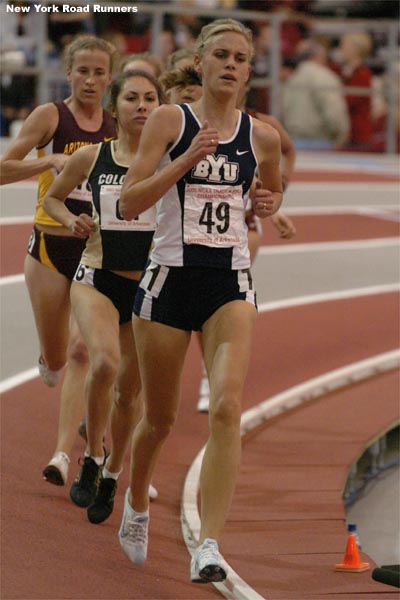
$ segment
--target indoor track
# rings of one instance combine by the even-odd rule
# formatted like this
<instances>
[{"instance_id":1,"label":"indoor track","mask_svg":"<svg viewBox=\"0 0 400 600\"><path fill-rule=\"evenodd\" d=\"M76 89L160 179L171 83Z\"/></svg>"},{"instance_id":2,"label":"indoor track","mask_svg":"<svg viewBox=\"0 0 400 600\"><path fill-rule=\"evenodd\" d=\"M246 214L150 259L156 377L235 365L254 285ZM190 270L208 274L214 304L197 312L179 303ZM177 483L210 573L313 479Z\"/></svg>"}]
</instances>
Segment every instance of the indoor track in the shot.
<instances>
[{"instance_id":1,"label":"indoor track","mask_svg":"<svg viewBox=\"0 0 400 600\"><path fill-rule=\"evenodd\" d=\"M180 519L182 494L188 470L207 440L207 416L196 413L197 393L201 370L199 351L194 340L188 353L183 382L181 410L174 430L164 448L153 480L161 495L151 507L149 555L145 567L132 566L121 552L117 536L128 475L128 459L120 481L114 512L108 521L98 526L88 523L85 511L74 506L69 499L68 488L54 487L42 480L41 472L51 455L56 439L59 388L50 391L36 376L37 340L21 269L34 208L34 184L30 182L1 188L1 380L2 498L1 509L2 551L1 598L7 599L149 599L202 599L223 597L213 586L195 586L189 582L189 556L183 537ZM254 340L253 357L244 393L243 410L247 410L284 391L322 375L398 348L399 283L398 222L398 164L394 159L321 154L300 156L296 176L284 201L284 210L291 215L299 232L293 242L281 242L270 224L264 225L264 243L253 269L260 311ZM242 471L220 549L245 586L241 591L220 590L233 598L314 600L395 598L396 589L371 581L371 571L359 574L335 573L332 566L342 560L346 544L345 513L340 499L350 465L376 435L392 426L398 418L398 374L393 367L355 382L349 382L269 419L244 436ZM84 450L83 441L77 437L70 469L70 483L77 470L77 462Z\"/></svg>"}]
</instances>

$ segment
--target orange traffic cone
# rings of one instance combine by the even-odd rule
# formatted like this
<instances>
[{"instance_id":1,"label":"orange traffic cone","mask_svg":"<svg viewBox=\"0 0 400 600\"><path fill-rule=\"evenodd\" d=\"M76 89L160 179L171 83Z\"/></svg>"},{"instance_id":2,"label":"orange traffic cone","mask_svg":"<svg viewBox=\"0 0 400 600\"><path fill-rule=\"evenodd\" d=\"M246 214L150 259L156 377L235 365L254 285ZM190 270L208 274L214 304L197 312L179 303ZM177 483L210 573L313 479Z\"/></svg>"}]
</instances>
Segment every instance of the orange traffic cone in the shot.
<instances>
[{"instance_id":1,"label":"orange traffic cone","mask_svg":"<svg viewBox=\"0 0 400 600\"><path fill-rule=\"evenodd\" d=\"M335 571L358 572L362 572L367 570L370 568L370 564L367 562L361 562L359 552L357 545L356 539L354 535L350 534L348 538L346 550L343 562L335 565Z\"/></svg>"}]
</instances>

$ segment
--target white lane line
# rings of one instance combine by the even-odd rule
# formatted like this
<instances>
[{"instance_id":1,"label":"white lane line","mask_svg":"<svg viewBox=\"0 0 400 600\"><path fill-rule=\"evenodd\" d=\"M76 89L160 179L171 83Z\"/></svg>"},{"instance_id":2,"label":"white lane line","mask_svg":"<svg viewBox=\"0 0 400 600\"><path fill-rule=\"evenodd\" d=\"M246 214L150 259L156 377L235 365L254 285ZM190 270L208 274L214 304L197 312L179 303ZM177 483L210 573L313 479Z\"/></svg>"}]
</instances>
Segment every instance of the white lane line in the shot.
<instances>
[{"instance_id":1,"label":"white lane line","mask_svg":"<svg viewBox=\"0 0 400 600\"><path fill-rule=\"evenodd\" d=\"M323 396L331 391L368 378L383 372L397 368L400 364L400 350L394 350L360 361L342 367L306 381L264 401L242 414L241 421L241 435L243 436L269 419L283 412L310 400ZM200 486L200 474L202 461L205 450L205 445L198 454L190 467L185 480L181 505L181 526L183 535L188 551L192 555L198 543L201 524L197 506L197 498ZM245 581L226 563L228 571L228 576L224 583L214 584L223 596L231 600L264 600L264 598Z\"/></svg>"},{"instance_id":2,"label":"white lane line","mask_svg":"<svg viewBox=\"0 0 400 600\"><path fill-rule=\"evenodd\" d=\"M392 211L396 214L399 209L399 204L385 204L379 205L379 208L372 204L370 205L364 204L362 205L348 205L344 206L338 205L332 206L332 205L294 206L284 206L283 209L285 214L300 216L327 215L346 215L350 214L366 216L370 216L368 213L376 211Z\"/></svg>"},{"instance_id":3,"label":"white lane line","mask_svg":"<svg viewBox=\"0 0 400 600\"><path fill-rule=\"evenodd\" d=\"M0 382L0 394L4 393L29 381L39 376L39 371L37 367L34 367L10 377L7 379Z\"/></svg>"},{"instance_id":4,"label":"white lane line","mask_svg":"<svg viewBox=\"0 0 400 600\"><path fill-rule=\"evenodd\" d=\"M0 226L15 225L25 224L29 224L33 225L34 220L32 216L14 216L10 217L4 217L0 218Z\"/></svg>"},{"instance_id":5,"label":"white lane line","mask_svg":"<svg viewBox=\"0 0 400 600\"><path fill-rule=\"evenodd\" d=\"M25 279L24 278L24 273L19 273L21 274L17 274L8 276L0 277L0 286L17 284L24 283Z\"/></svg>"},{"instance_id":6,"label":"white lane line","mask_svg":"<svg viewBox=\"0 0 400 600\"><path fill-rule=\"evenodd\" d=\"M388 181L376 182L358 181L354 182L336 181L295 181L291 182L286 194L297 191L308 191L325 190L329 192L363 191L367 192L375 192L379 193L391 191L397 192L399 190L400 180L398 181Z\"/></svg>"},{"instance_id":7,"label":"white lane line","mask_svg":"<svg viewBox=\"0 0 400 600\"><path fill-rule=\"evenodd\" d=\"M304 243L290 243L287 245L275 244L273 245L261 246L258 253L262 255L299 253L312 252L359 250L375 248L385 248L400 245L400 237L387 237L385 238L379 238L360 240L351 240L326 242Z\"/></svg>"},{"instance_id":8,"label":"white lane line","mask_svg":"<svg viewBox=\"0 0 400 600\"><path fill-rule=\"evenodd\" d=\"M257 309L260 313L300 306L310 304L341 300L388 293L400 292L400 283L397 283L349 289L341 291L300 296L293 298L282 299L259 304Z\"/></svg>"}]
</instances>

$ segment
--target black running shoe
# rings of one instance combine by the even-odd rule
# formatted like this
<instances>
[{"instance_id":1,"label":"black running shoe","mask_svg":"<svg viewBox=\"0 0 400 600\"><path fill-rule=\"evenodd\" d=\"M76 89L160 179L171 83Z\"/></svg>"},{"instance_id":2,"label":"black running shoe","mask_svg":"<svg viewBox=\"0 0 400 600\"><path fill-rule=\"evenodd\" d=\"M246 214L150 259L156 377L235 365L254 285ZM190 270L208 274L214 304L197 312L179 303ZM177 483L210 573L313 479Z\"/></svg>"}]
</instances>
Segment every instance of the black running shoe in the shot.
<instances>
[{"instance_id":1,"label":"black running shoe","mask_svg":"<svg viewBox=\"0 0 400 600\"><path fill-rule=\"evenodd\" d=\"M112 514L114 503L114 499L117 488L117 480L110 478L102 478L99 486L98 491L93 503L88 507L87 512L88 518L91 523L98 524L106 520Z\"/></svg>"},{"instance_id":2,"label":"black running shoe","mask_svg":"<svg viewBox=\"0 0 400 600\"><path fill-rule=\"evenodd\" d=\"M84 508L88 507L93 501L97 493L102 475L102 466L100 466L90 457L85 457L82 465L70 489L70 496L73 502L78 506Z\"/></svg>"}]
</instances>

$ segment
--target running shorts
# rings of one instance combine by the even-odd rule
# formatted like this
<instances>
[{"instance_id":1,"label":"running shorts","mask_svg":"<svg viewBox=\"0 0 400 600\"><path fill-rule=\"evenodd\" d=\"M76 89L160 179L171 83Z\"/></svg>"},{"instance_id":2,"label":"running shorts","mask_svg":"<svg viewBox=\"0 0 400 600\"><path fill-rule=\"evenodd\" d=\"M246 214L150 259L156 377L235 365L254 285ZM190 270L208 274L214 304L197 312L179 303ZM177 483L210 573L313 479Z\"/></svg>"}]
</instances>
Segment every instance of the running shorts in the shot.
<instances>
[{"instance_id":1,"label":"running shorts","mask_svg":"<svg viewBox=\"0 0 400 600\"><path fill-rule=\"evenodd\" d=\"M54 235L42 232L35 225L30 237L27 250L28 254L45 266L63 275L72 281L80 261L82 253L86 244L86 239L81 239L73 237Z\"/></svg>"},{"instance_id":2,"label":"running shorts","mask_svg":"<svg viewBox=\"0 0 400 600\"><path fill-rule=\"evenodd\" d=\"M135 299L134 308L134 314L144 319L154 321L180 329L188 331L200 331L205 322L222 306L232 301L239 300L250 302L257 308L256 299L250 269L238 270L217 269L197 267L174 267L160 266L151 261L142 275Z\"/></svg>"},{"instance_id":3,"label":"running shorts","mask_svg":"<svg viewBox=\"0 0 400 600\"><path fill-rule=\"evenodd\" d=\"M108 270L101 269L97 269L80 264L74 277L74 281L80 283L92 286L98 291L109 298L119 313L119 321L120 325L130 322L132 318L132 309L139 282L137 280L124 277L116 274Z\"/></svg>"}]
</instances>

